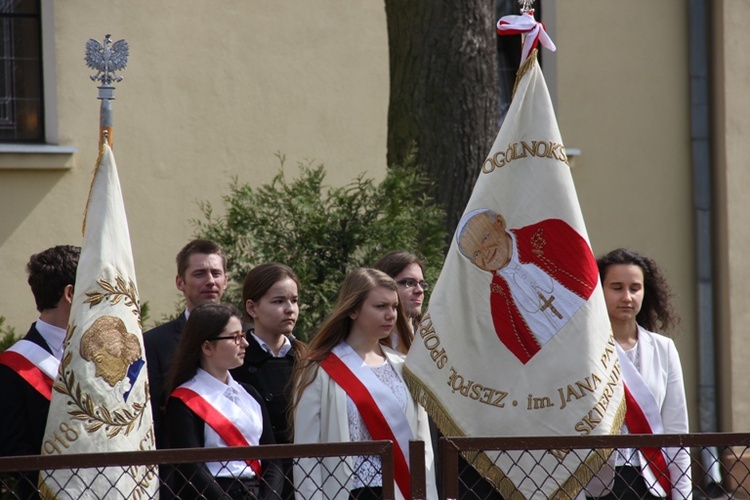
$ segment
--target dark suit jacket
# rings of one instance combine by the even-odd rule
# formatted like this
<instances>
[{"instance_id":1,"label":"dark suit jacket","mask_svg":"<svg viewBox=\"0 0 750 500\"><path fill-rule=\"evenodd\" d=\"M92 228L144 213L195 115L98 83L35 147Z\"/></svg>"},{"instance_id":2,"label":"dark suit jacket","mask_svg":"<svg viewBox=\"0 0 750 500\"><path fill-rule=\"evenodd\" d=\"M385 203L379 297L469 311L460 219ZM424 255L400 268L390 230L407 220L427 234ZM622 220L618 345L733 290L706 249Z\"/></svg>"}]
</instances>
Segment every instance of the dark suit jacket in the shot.
<instances>
[{"instance_id":1,"label":"dark suit jacket","mask_svg":"<svg viewBox=\"0 0 750 500\"><path fill-rule=\"evenodd\" d=\"M164 394L167 375L171 367L172 361L180 340L182 332L187 320L184 312L176 319L148 331L144 333L144 344L148 369L149 387L154 424L154 432L157 449L168 449L167 433L165 428L164 409L168 395Z\"/></svg>"},{"instance_id":2,"label":"dark suit jacket","mask_svg":"<svg viewBox=\"0 0 750 500\"><path fill-rule=\"evenodd\" d=\"M0 401L4 402L4 407L0 414L0 456L39 455L42 447L49 408L49 401L19 375L8 366L0 365ZM19 498L36 498L37 472L32 472L16 477L18 482L15 492ZM43 337L37 332L34 322L24 339L34 343L51 353L50 349Z\"/></svg>"}]
</instances>

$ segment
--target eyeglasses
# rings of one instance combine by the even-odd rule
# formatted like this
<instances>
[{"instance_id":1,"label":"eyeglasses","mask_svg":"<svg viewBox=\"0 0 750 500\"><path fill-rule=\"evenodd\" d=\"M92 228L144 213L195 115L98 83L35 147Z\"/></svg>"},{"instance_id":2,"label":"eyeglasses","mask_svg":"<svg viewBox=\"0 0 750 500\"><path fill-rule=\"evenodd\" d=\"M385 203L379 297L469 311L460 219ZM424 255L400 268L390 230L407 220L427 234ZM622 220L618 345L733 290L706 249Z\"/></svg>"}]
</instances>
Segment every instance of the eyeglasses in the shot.
<instances>
[{"instance_id":1,"label":"eyeglasses","mask_svg":"<svg viewBox=\"0 0 750 500\"><path fill-rule=\"evenodd\" d=\"M243 340L247 341L247 337L245 333L237 333L239 334L228 336L220 336L211 338L206 340L212 341L217 340L230 339L234 341L237 346L241 346Z\"/></svg>"},{"instance_id":2,"label":"eyeglasses","mask_svg":"<svg viewBox=\"0 0 750 500\"><path fill-rule=\"evenodd\" d=\"M405 278L407 279L397 280L397 284L401 285L408 289L412 288L418 285L422 288L423 291L427 291L430 286L426 281L422 280L423 281L418 281L412 278Z\"/></svg>"}]
</instances>

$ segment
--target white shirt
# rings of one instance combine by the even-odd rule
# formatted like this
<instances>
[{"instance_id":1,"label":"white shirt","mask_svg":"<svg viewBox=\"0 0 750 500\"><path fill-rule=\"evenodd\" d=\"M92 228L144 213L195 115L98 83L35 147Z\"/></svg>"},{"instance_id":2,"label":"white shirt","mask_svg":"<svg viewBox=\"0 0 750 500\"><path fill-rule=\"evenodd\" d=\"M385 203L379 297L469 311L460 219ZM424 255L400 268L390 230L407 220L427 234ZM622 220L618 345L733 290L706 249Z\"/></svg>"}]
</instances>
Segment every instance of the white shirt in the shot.
<instances>
[{"instance_id":1,"label":"white shirt","mask_svg":"<svg viewBox=\"0 0 750 500\"><path fill-rule=\"evenodd\" d=\"M201 392L205 391L215 396L219 396L225 400L219 404L227 404L237 411L232 415L226 415L242 432L252 446L258 445L263 429L263 419L260 404L238 383L229 375L227 385L207 372L199 368L193 380L201 385ZM233 461L231 462L205 462L209 472L216 477L254 477L254 473L245 461ZM228 447L227 443L206 423L204 427L204 447L208 448L221 447Z\"/></svg>"},{"instance_id":2,"label":"white shirt","mask_svg":"<svg viewBox=\"0 0 750 500\"><path fill-rule=\"evenodd\" d=\"M283 336L284 342L277 355L274 353L272 348L264 341L254 334L254 333L251 329L251 336L256 340L263 350L269 354L273 357L278 357L280 358L286 356L292 348L291 342L287 336Z\"/></svg>"},{"instance_id":3,"label":"white shirt","mask_svg":"<svg viewBox=\"0 0 750 500\"><path fill-rule=\"evenodd\" d=\"M50 348L53 354L58 360L62 359L64 348L63 344L66 336L66 329L61 328L47 323L40 319L38 319L35 326L37 330L43 338Z\"/></svg>"}]
</instances>

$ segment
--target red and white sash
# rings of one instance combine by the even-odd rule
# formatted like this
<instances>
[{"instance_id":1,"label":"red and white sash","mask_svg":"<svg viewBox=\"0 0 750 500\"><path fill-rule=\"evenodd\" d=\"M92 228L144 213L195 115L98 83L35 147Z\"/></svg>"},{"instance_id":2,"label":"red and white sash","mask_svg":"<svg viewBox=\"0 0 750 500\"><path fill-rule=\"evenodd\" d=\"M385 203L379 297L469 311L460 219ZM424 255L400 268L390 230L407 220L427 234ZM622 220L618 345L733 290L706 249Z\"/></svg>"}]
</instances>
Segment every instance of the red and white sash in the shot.
<instances>
[{"instance_id":1,"label":"red and white sash","mask_svg":"<svg viewBox=\"0 0 750 500\"><path fill-rule=\"evenodd\" d=\"M394 469L395 481L404 498L410 498L409 441L413 439L411 428L404 412L390 389L384 384L364 365L361 357L347 344L343 342L335 347L325 360L321 361L321 366L332 379L342 388L355 404L373 440L390 440L394 445Z\"/></svg>"},{"instance_id":2,"label":"red and white sash","mask_svg":"<svg viewBox=\"0 0 750 500\"><path fill-rule=\"evenodd\" d=\"M21 340L0 354L0 363L9 367L17 373L49 401L51 398L51 393L54 380L58 373L60 361L39 345L28 340Z\"/></svg>"},{"instance_id":3,"label":"red and white sash","mask_svg":"<svg viewBox=\"0 0 750 500\"><path fill-rule=\"evenodd\" d=\"M616 342L616 347L621 368L624 385L626 404L625 424L631 434L660 434L664 432L663 424L658 404L645 381L622 348ZM647 465L664 491L669 498L671 487L670 476L667 464L667 458L663 450L658 448L638 448L641 453L647 461Z\"/></svg>"},{"instance_id":4,"label":"red and white sash","mask_svg":"<svg viewBox=\"0 0 750 500\"><path fill-rule=\"evenodd\" d=\"M222 392L212 389L205 384L196 376L173 391L171 396L179 399L217 433L222 440L229 446L251 446L253 440L250 434L250 429L243 425L243 421L247 421L247 414L237 405L225 397ZM249 459L245 461L259 478L261 474L261 465L259 460ZM247 395L256 405L258 404L251 396Z\"/></svg>"}]
</instances>

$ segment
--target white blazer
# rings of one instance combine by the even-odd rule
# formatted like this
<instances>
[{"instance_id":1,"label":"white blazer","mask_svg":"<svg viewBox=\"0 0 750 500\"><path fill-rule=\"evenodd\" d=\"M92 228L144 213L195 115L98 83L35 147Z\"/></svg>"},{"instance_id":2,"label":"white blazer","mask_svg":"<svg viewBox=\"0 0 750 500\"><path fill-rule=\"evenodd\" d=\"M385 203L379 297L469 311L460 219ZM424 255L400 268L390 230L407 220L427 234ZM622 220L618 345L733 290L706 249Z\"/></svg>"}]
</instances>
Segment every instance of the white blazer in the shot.
<instances>
[{"instance_id":1,"label":"white blazer","mask_svg":"<svg viewBox=\"0 0 750 500\"><path fill-rule=\"evenodd\" d=\"M689 432L687 409L682 370L678 353L672 339L646 330L638 325L638 346L640 357L640 373L653 395L659 407L665 434L681 434ZM664 451L667 459L672 487L671 499L692 498L691 463L689 451L685 449L667 447ZM615 452L586 487L586 495L591 496L600 496L608 493L614 480L614 462ZM642 473L652 495L662 497L667 496L648 466L644 456L639 452Z\"/></svg>"},{"instance_id":2,"label":"white blazer","mask_svg":"<svg viewBox=\"0 0 750 500\"><path fill-rule=\"evenodd\" d=\"M294 443L350 442L346 392L322 369L318 368L314 381L304 389L294 415ZM306 500L311 499L348 499L352 487L353 457L300 458L294 470L294 476L297 498ZM413 401L407 407L406 416L415 439L425 442L425 455L427 498L438 498L434 470L434 459L427 415L424 409ZM403 382L403 368L405 356L383 345L383 352ZM394 482L396 499L404 498Z\"/></svg>"}]
</instances>

